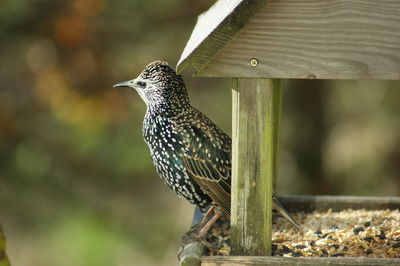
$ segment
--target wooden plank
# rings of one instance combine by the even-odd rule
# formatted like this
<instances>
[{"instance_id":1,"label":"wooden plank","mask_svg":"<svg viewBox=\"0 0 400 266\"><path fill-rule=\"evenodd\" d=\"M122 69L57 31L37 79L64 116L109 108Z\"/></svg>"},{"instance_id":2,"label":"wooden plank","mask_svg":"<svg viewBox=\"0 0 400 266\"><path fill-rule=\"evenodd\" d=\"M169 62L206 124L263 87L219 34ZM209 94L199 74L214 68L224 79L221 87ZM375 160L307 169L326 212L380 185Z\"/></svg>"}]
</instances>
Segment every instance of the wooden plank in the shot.
<instances>
[{"instance_id":1,"label":"wooden plank","mask_svg":"<svg viewBox=\"0 0 400 266\"><path fill-rule=\"evenodd\" d=\"M198 67L198 76L227 77L326 79L400 79L400 1L394 0L347 0L309 0L305 1L291 0L270 1L257 12L247 23L224 47L218 54L211 54L203 53L203 57L207 56L213 59L207 65ZM257 58L259 62L258 67L251 67L249 61L253 58ZM210 45L215 41L207 39L203 42Z\"/></svg>"},{"instance_id":2,"label":"wooden plank","mask_svg":"<svg viewBox=\"0 0 400 266\"><path fill-rule=\"evenodd\" d=\"M400 265L400 259L387 259L375 258L345 257L340 257L330 258L332 257L322 258L318 257L314 258L302 258L284 257L260 256L256 257L252 256L221 256L217 257L203 257L201 266L242 266L246 265L257 266L267 265L292 266L294 265L303 266L336 265L368 266L393 265Z\"/></svg>"},{"instance_id":3,"label":"wooden plank","mask_svg":"<svg viewBox=\"0 0 400 266\"><path fill-rule=\"evenodd\" d=\"M185 237L182 238L183 242L181 246L182 252L178 253L178 257L180 264L180 266L200 266L201 264L201 259L205 251L205 248L201 241L195 241L187 243L184 239ZM198 207L196 207L192 221L192 226L199 223L202 219L204 214L202 213Z\"/></svg>"},{"instance_id":4,"label":"wooden plank","mask_svg":"<svg viewBox=\"0 0 400 266\"><path fill-rule=\"evenodd\" d=\"M271 253L272 187L273 176L276 172L277 132L276 128L279 124L279 116L281 96L281 81L277 80L255 79L236 79L233 91L233 120L232 153L232 196L231 225L232 253L243 255L267 255Z\"/></svg>"},{"instance_id":5,"label":"wooden plank","mask_svg":"<svg viewBox=\"0 0 400 266\"><path fill-rule=\"evenodd\" d=\"M211 59L214 55L218 53L247 22L256 12L259 9L268 1L252 0L219 0L207 11L199 16L195 27L177 65L177 72L180 72L189 65L198 70L205 66Z\"/></svg>"},{"instance_id":6,"label":"wooden plank","mask_svg":"<svg viewBox=\"0 0 400 266\"><path fill-rule=\"evenodd\" d=\"M400 197L388 197L346 196L315 196L298 195L294 196L279 196L278 198L284 207L289 211L300 211L309 212L317 210L320 211L325 211L330 208L334 211L338 211L348 209L367 209L371 210L394 209L400 209Z\"/></svg>"},{"instance_id":7,"label":"wooden plank","mask_svg":"<svg viewBox=\"0 0 400 266\"><path fill-rule=\"evenodd\" d=\"M204 245L199 242L201 241L197 241L195 242L189 243L189 244L185 246L179 260L180 260L180 265L183 266L200 266L201 264L201 259L205 249Z\"/></svg>"}]
</instances>

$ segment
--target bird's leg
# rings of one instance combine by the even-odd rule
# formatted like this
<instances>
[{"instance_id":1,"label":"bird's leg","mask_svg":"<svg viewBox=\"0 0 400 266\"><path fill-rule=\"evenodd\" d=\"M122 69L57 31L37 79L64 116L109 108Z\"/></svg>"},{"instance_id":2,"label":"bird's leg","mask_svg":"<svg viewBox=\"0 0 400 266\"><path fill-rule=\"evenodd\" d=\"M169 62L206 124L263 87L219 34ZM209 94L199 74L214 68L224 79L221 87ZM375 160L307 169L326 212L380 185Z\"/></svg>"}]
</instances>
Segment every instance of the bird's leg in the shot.
<instances>
[{"instance_id":1,"label":"bird's leg","mask_svg":"<svg viewBox=\"0 0 400 266\"><path fill-rule=\"evenodd\" d=\"M211 206L205 214L204 217L207 217L214 213L216 208L215 206Z\"/></svg>"},{"instance_id":2,"label":"bird's leg","mask_svg":"<svg viewBox=\"0 0 400 266\"><path fill-rule=\"evenodd\" d=\"M216 210L216 208L215 206L211 206L203 216L200 222L197 223L193 225L192 226L188 232L182 237L182 242L186 244L187 243L198 240L199 239L198 236L200 231L206 226L207 222L209 222L210 218L210 216L214 214Z\"/></svg>"},{"instance_id":3,"label":"bird's leg","mask_svg":"<svg viewBox=\"0 0 400 266\"><path fill-rule=\"evenodd\" d=\"M199 232L196 237L199 239L200 239L209 231L211 227L222 215L222 213L220 209L218 209L214 208L213 213L214 211L214 214L212 218L203 226ZM209 212L208 210L207 214Z\"/></svg>"},{"instance_id":4,"label":"bird's leg","mask_svg":"<svg viewBox=\"0 0 400 266\"><path fill-rule=\"evenodd\" d=\"M203 216L201 220L197 223L193 225L187 233L188 234L195 233L193 232L198 232L206 225L209 220L211 215L214 213L215 213L215 206L211 206Z\"/></svg>"},{"instance_id":5,"label":"bird's leg","mask_svg":"<svg viewBox=\"0 0 400 266\"><path fill-rule=\"evenodd\" d=\"M215 206L211 206L203 216L203 217L200 222L199 222L192 226L188 232L182 237L182 243L179 250L177 255L179 260L181 259L181 256L185 246L192 242L199 241L203 243L203 245L208 246L208 243L202 239L201 238L205 235L212 225L219 217L215 219L214 217L217 213L215 212L220 212ZM211 224L209 224L212 219L216 220ZM209 218L209 217L214 214L213 218ZM206 230L204 229L207 228Z\"/></svg>"},{"instance_id":6,"label":"bird's leg","mask_svg":"<svg viewBox=\"0 0 400 266\"><path fill-rule=\"evenodd\" d=\"M208 209L208 210L204 215L201 221L192 226L188 232L182 237L182 243L180 249L178 253L178 257L179 259L186 245L193 242L198 241L202 242L206 247L209 244L203 239L202 239L209 230L214 223L222 216L222 210L217 207L213 206ZM212 215L214 215L210 218L208 217Z\"/></svg>"},{"instance_id":7,"label":"bird's leg","mask_svg":"<svg viewBox=\"0 0 400 266\"><path fill-rule=\"evenodd\" d=\"M216 209L216 207L215 206L211 206L204 215L202 219L199 223L201 226L202 227L206 224L209 219L210 216L215 213Z\"/></svg>"}]
</instances>

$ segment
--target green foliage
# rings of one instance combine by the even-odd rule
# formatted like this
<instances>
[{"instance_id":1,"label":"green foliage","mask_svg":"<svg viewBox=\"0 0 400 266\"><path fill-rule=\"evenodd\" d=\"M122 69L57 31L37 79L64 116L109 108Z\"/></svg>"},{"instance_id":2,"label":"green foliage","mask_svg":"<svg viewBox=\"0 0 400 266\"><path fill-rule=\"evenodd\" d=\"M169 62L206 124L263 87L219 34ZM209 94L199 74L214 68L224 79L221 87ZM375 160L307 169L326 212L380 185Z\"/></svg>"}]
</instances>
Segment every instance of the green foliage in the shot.
<instances>
[{"instance_id":1,"label":"green foliage","mask_svg":"<svg viewBox=\"0 0 400 266\"><path fill-rule=\"evenodd\" d=\"M2 231L1 226L0 229L0 266L8 266L10 265L8 259L7 255L6 254L6 242L5 237Z\"/></svg>"}]
</instances>

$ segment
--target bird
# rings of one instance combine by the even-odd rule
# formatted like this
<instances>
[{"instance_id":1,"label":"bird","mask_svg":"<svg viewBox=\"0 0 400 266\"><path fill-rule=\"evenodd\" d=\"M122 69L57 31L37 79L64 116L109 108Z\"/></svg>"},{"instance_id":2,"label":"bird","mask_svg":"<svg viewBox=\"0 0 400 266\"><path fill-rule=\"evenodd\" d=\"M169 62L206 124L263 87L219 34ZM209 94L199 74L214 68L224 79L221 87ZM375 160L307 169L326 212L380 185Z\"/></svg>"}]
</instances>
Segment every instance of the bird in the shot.
<instances>
[{"instance_id":1,"label":"bird","mask_svg":"<svg viewBox=\"0 0 400 266\"><path fill-rule=\"evenodd\" d=\"M216 220L223 215L230 217L231 209L231 138L204 114L191 105L185 84L182 77L166 62L160 61L154 61L146 66L140 75L136 78L115 84L114 87L128 87L136 90L145 103L147 108L143 123L143 137L149 148L152 160L158 174L167 186L173 191L193 204L198 206L203 213L207 213L205 218L214 213L213 217L207 223L203 222L203 229L199 232L199 237L204 235ZM288 213L273 194L273 207L298 228L297 222Z\"/></svg>"}]
</instances>

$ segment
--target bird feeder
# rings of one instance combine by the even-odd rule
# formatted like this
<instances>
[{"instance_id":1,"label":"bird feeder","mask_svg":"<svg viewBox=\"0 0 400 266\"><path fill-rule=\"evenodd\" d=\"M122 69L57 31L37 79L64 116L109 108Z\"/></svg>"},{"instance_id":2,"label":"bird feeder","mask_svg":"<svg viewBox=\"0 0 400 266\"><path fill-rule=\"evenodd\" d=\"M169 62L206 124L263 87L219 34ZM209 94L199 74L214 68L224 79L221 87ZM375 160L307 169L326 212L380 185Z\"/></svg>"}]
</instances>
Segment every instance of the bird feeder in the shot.
<instances>
[{"instance_id":1,"label":"bird feeder","mask_svg":"<svg viewBox=\"0 0 400 266\"><path fill-rule=\"evenodd\" d=\"M207 11L199 16L197 23L177 65L178 73L189 66L194 68L197 77L229 77L233 79L232 102L232 181L231 242L233 256L210 258L199 256L200 245L189 247L181 265L314 265L333 264L366 265L398 264L400 260L363 258L320 258L313 260L298 258L268 257L271 252L272 183L277 171L277 157L282 88L282 79L351 79L400 80L400 1L380 0L324 0L306 1L284 0L269 1L263 0L219 0ZM400 208L400 198L342 197L298 197L281 198L287 209L307 210L326 208L340 209L347 208Z\"/></svg>"}]
</instances>

